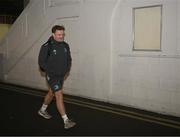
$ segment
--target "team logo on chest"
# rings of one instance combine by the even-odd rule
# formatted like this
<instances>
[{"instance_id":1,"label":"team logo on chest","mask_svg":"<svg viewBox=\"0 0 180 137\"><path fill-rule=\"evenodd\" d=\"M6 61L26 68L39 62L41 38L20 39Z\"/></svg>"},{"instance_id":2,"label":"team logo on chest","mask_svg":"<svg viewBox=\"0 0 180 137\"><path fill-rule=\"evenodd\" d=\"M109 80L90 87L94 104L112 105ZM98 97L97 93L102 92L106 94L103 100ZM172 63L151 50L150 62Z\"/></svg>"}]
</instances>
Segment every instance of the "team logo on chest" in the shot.
<instances>
[{"instance_id":1,"label":"team logo on chest","mask_svg":"<svg viewBox=\"0 0 180 137\"><path fill-rule=\"evenodd\" d=\"M53 52L55 56L57 53L57 52L54 48Z\"/></svg>"}]
</instances>

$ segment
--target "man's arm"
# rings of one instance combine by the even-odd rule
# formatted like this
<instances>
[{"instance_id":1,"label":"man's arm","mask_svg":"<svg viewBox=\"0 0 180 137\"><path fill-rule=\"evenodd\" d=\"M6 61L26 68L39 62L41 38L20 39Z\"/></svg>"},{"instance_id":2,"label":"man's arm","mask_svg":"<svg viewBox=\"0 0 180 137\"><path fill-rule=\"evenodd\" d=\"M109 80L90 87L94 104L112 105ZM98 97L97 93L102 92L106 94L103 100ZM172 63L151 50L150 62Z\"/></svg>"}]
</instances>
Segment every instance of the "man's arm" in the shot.
<instances>
[{"instance_id":1,"label":"man's arm","mask_svg":"<svg viewBox=\"0 0 180 137\"><path fill-rule=\"evenodd\" d=\"M43 45L42 45L39 53L38 62L39 66L42 71L46 72L47 68L47 64L48 54L48 45L49 47L48 42L47 42Z\"/></svg>"},{"instance_id":2,"label":"man's arm","mask_svg":"<svg viewBox=\"0 0 180 137\"><path fill-rule=\"evenodd\" d=\"M71 69L72 61L72 59L70 49L68 44L68 51L67 49L68 53L68 67L67 72L69 73Z\"/></svg>"}]
</instances>

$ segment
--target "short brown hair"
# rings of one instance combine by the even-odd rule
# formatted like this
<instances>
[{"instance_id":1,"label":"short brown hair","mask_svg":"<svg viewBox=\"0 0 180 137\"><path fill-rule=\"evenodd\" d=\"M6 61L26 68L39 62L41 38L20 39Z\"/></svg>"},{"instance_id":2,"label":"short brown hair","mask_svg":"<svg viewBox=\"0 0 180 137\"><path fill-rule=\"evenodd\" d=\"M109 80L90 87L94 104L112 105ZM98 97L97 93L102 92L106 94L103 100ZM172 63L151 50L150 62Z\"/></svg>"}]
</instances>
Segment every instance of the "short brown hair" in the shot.
<instances>
[{"instance_id":1,"label":"short brown hair","mask_svg":"<svg viewBox=\"0 0 180 137\"><path fill-rule=\"evenodd\" d=\"M57 29L58 30L62 30L65 31L65 27L64 26L56 25L52 27L52 33L55 33Z\"/></svg>"}]
</instances>

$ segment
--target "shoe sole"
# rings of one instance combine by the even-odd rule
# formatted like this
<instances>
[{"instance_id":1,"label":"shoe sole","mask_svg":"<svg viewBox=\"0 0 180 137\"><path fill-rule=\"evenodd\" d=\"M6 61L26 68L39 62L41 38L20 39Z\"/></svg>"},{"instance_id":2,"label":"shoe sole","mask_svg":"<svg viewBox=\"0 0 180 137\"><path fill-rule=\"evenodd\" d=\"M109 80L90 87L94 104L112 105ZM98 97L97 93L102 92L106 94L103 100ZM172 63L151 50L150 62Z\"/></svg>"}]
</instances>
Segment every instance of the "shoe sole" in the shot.
<instances>
[{"instance_id":1,"label":"shoe sole","mask_svg":"<svg viewBox=\"0 0 180 137\"><path fill-rule=\"evenodd\" d=\"M44 118L47 119L51 119L51 117L46 117L38 111L38 114Z\"/></svg>"}]
</instances>

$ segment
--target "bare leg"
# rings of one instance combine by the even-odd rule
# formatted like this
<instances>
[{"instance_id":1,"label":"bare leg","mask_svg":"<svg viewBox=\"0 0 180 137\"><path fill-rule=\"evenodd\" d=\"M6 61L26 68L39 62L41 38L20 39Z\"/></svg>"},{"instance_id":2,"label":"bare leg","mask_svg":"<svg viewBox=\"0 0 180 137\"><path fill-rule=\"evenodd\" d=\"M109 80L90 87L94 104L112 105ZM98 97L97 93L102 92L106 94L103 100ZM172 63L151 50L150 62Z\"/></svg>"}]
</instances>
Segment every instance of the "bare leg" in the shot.
<instances>
[{"instance_id":1,"label":"bare leg","mask_svg":"<svg viewBox=\"0 0 180 137\"><path fill-rule=\"evenodd\" d=\"M76 124L76 123L68 119L67 115L66 115L64 103L63 98L63 90L58 90L60 91L55 92L56 102L57 108L62 117L64 121L64 128L67 129L74 127Z\"/></svg>"},{"instance_id":2,"label":"bare leg","mask_svg":"<svg viewBox=\"0 0 180 137\"><path fill-rule=\"evenodd\" d=\"M61 115L62 116L66 114L65 109L63 98L63 90L58 90L60 91L55 92L56 104L58 110Z\"/></svg>"},{"instance_id":3,"label":"bare leg","mask_svg":"<svg viewBox=\"0 0 180 137\"><path fill-rule=\"evenodd\" d=\"M44 99L44 103L45 105L49 105L51 102L54 96L54 95L50 88L49 89L49 90L47 94Z\"/></svg>"},{"instance_id":4,"label":"bare leg","mask_svg":"<svg viewBox=\"0 0 180 137\"><path fill-rule=\"evenodd\" d=\"M45 96L43 104L41 108L38 112L39 115L47 119L50 119L52 116L48 114L48 112L46 110L48 106L51 102L54 96L53 92L52 92L50 88L49 90L46 96Z\"/></svg>"}]
</instances>

